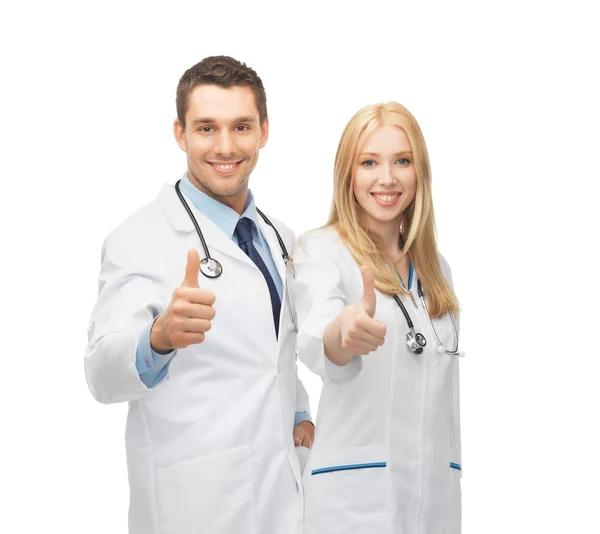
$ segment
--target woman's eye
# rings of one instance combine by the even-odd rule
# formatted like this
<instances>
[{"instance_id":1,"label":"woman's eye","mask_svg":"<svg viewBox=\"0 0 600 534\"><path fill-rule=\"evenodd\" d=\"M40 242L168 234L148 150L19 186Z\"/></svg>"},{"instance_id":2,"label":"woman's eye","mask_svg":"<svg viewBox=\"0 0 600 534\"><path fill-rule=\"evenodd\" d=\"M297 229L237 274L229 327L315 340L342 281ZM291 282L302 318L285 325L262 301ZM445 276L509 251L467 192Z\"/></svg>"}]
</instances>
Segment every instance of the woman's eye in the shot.
<instances>
[{"instance_id":1,"label":"woman's eye","mask_svg":"<svg viewBox=\"0 0 600 534\"><path fill-rule=\"evenodd\" d=\"M399 158L397 161L400 165L405 166L411 163L410 162L408 159L404 158Z\"/></svg>"},{"instance_id":2,"label":"woman's eye","mask_svg":"<svg viewBox=\"0 0 600 534\"><path fill-rule=\"evenodd\" d=\"M372 167L376 165L376 162L373 160L366 160L361 163L361 165L369 167Z\"/></svg>"}]
</instances>

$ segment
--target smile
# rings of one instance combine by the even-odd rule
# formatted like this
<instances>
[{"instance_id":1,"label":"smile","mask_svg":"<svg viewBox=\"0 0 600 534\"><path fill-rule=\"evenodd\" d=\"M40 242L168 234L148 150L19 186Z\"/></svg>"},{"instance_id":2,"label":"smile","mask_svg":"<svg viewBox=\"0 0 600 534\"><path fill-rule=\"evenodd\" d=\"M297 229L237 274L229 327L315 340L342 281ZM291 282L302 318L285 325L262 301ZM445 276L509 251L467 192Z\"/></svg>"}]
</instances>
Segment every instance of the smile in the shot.
<instances>
[{"instance_id":1,"label":"smile","mask_svg":"<svg viewBox=\"0 0 600 534\"><path fill-rule=\"evenodd\" d=\"M378 204L384 207L390 207L396 204L402 193L398 192L386 193L381 193L375 192L370 194L375 200Z\"/></svg>"},{"instance_id":2,"label":"smile","mask_svg":"<svg viewBox=\"0 0 600 534\"><path fill-rule=\"evenodd\" d=\"M240 167L241 161L233 163L214 163L208 162L211 166L218 174L223 175L227 175L232 174Z\"/></svg>"}]
</instances>

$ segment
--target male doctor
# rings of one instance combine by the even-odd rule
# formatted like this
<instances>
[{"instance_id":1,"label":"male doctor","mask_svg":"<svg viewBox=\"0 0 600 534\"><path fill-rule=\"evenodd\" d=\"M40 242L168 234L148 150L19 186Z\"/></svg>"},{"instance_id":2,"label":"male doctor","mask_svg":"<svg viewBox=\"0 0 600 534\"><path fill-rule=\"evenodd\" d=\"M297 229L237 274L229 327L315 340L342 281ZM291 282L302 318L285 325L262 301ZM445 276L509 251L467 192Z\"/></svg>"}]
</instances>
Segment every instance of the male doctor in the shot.
<instances>
[{"instance_id":1,"label":"male doctor","mask_svg":"<svg viewBox=\"0 0 600 534\"><path fill-rule=\"evenodd\" d=\"M276 233L258 214L248 181L268 137L266 98L261 80L253 70L231 57L208 57L184 73L177 88L174 133L179 146L187 155L187 171L180 181L181 200L173 186L165 184L155 200L132 215L107 237L103 247L99 296L91 316L85 359L86 378L93 396L102 403L129 401L126 442L130 490L129 530L131 534L284 534L302 532L302 497L301 474L295 446L311 447L315 427L310 422L308 396L296 374L294 321L286 304L286 270ZM223 271L217 279L203 276L199 261L206 256L185 201L203 234L211 256L221 263ZM293 233L281 223L271 219L289 251L293 245Z\"/></svg>"}]
</instances>

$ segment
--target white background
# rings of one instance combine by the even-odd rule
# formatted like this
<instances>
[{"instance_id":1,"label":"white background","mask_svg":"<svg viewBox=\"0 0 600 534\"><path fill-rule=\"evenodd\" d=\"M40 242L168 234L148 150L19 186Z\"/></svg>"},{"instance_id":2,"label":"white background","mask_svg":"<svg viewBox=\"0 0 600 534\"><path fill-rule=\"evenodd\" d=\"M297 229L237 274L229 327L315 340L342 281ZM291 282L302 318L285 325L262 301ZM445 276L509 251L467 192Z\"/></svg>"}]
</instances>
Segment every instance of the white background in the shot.
<instances>
[{"instance_id":1,"label":"white background","mask_svg":"<svg viewBox=\"0 0 600 534\"><path fill-rule=\"evenodd\" d=\"M599 140L598 19L588 2L329 2L286 3L174 2L159 8L150 2L22 2L3 5L0 12L1 134L0 178L2 335L1 435L1 532L125 533L128 495L124 449L125 405L100 406L89 395L82 370L87 324L96 296L101 245L106 234L137 208L154 198L164 182L174 183L185 169L185 160L172 137L175 87L183 71L207 55L230 54L259 72L267 90L271 135L250 182L261 208L299 232L325 223L329 208L333 160L341 131L353 113L366 104L393 99L405 104L419 120L431 154L439 246L450 263L462 309L462 392L464 533L600 532L599 356L598 219ZM316 412L320 382L303 369Z\"/></svg>"}]
</instances>

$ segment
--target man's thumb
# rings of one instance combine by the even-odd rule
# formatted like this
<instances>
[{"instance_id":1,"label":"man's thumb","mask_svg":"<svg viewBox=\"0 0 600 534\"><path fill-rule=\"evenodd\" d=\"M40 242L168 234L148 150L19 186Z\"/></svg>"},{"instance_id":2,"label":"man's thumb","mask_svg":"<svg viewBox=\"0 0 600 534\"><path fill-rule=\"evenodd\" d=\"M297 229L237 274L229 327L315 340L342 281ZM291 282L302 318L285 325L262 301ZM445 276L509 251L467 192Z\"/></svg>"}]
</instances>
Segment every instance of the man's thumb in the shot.
<instances>
[{"instance_id":1,"label":"man's thumb","mask_svg":"<svg viewBox=\"0 0 600 534\"><path fill-rule=\"evenodd\" d=\"M374 281L373 276L369 268L365 266L360 267L363 283L363 295L361 301L361 305L368 315L372 318L374 317L376 309L376 299Z\"/></svg>"},{"instance_id":2,"label":"man's thumb","mask_svg":"<svg viewBox=\"0 0 600 534\"><path fill-rule=\"evenodd\" d=\"M197 250L193 249L189 249L187 257L187 261L185 277L181 285L187 287L199 288L198 280L200 269L200 258Z\"/></svg>"}]
</instances>

